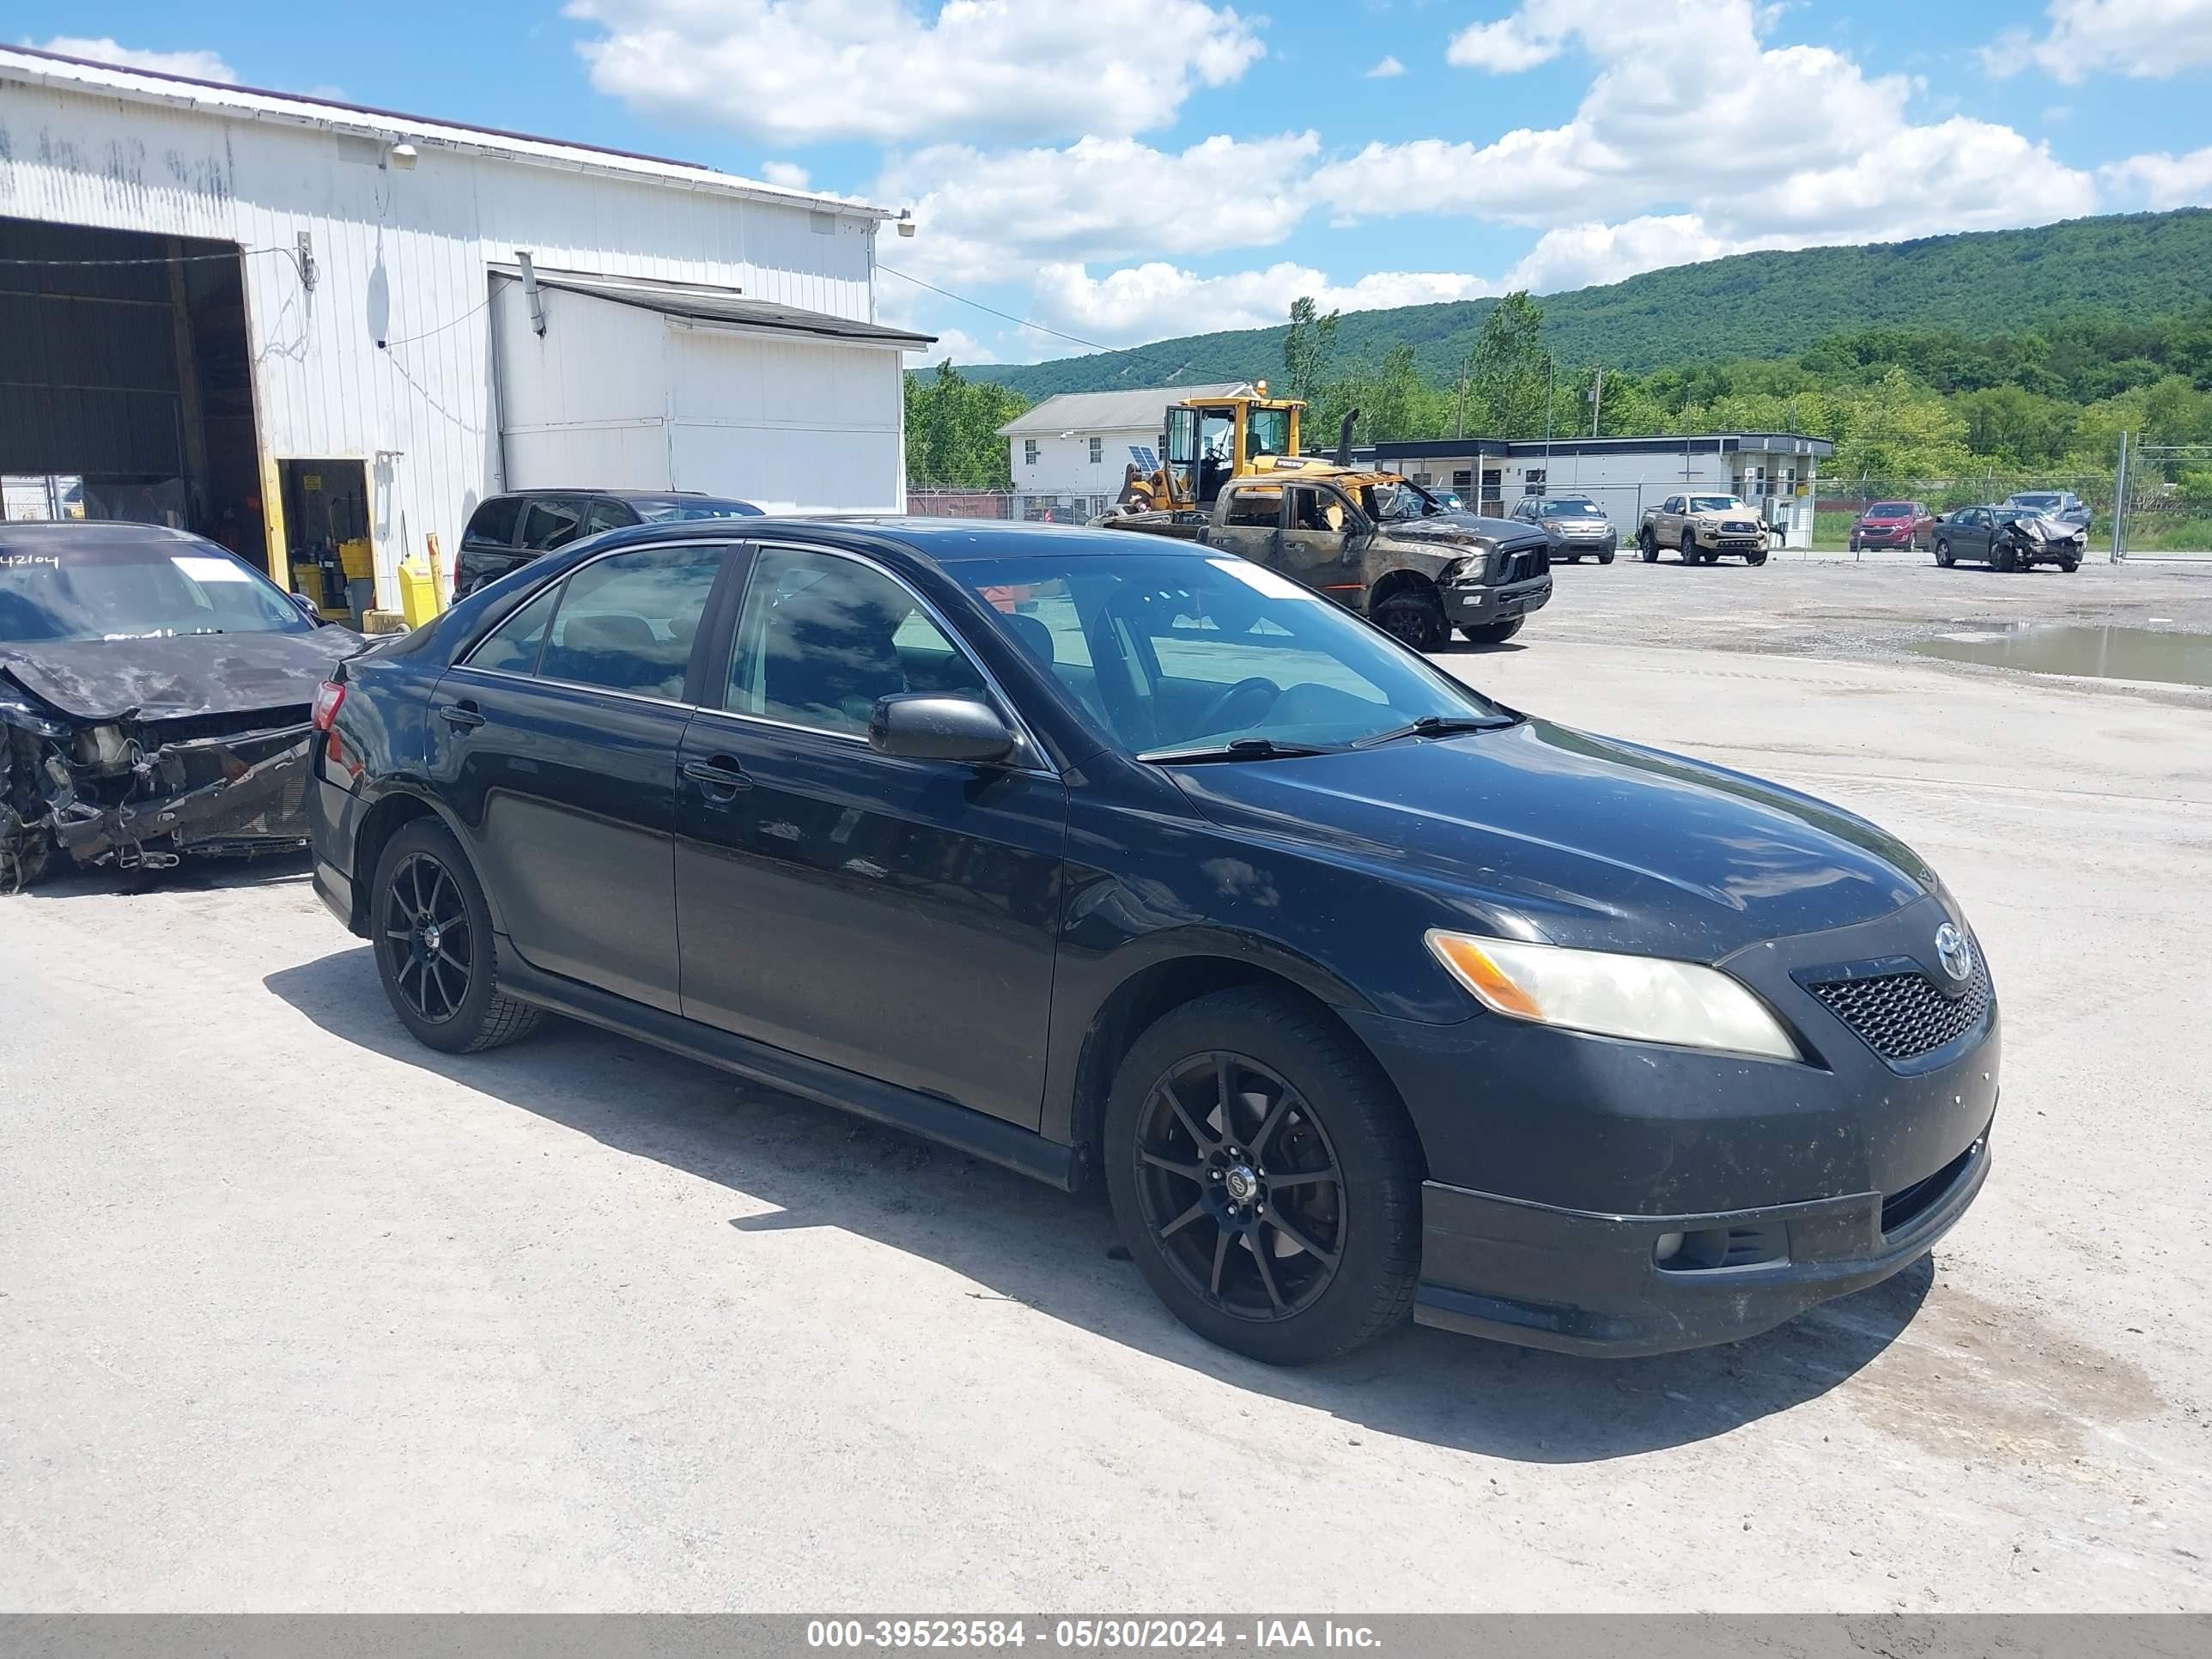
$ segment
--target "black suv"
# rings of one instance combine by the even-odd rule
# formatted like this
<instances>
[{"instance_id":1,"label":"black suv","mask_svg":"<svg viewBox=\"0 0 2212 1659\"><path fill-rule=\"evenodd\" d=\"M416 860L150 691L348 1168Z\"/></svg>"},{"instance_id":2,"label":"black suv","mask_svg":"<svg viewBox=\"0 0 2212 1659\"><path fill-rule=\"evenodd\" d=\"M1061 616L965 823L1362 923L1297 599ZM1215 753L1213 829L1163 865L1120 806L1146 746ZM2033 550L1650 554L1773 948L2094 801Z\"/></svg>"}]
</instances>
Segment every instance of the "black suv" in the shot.
<instances>
[{"instance_id":1,"label":"black suv","mask_svg":"<svg viewBox=\"0 0 2212 1659\"><path fill-rule=\"evenodd\" d=\"M763 509L749 502L687 492L632 492L554 489L508 492L489 497L477 507L465 527L455 568L454 598L463 597L548 551L605 531L641 524L759 516Z\"/></svg>"},{"instance_id":2,"label":"black suv","mask_svg":"<svg viewBox=\"0 0 2212 1659\"><path fill-rule=\"evenodd\" d=\"M558 552L333 675L319 700L310 799L319 894L363 939L397 1018L426 1046L465 1054L523 1036L549 1009L896 1126L1067 1189L1102 1177L1135 1267L1195 1331L1263 1361L1306 1361L1358 1346L1405 1319L1575 1352L1649 1352L1741 1337L1905 1267L1961 1217L1985 1177L2001 1040L1991 981L1960 909L1919 857L1868 822L1771 783L1507 710L1311 588L1214 548L1121 532L974 522L766 520L623 530Z\"/></svg>"}]
</instances>

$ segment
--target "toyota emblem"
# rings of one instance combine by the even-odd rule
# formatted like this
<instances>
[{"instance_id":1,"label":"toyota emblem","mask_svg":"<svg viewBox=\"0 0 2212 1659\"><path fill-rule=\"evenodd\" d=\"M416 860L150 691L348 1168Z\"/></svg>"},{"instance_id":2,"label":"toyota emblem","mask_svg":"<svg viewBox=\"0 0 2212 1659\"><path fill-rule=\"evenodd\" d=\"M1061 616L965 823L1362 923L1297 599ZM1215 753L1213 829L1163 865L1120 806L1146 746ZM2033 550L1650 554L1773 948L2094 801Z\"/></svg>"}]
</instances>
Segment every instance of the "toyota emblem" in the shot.
<instances>
[{"instance_id":1,"label":"toyota emblem","mask_svg":"<svg viewBox=\"0 0 2212 1659\"><path fill-rule=\"evenodd\" d=\"M1954 924L1947 921L1937 931L1935 941L1937 957L1944 970L1954 981L1962 982L1969 979L1974 966L1973 946L1966 934Z\"/></svg>"}]
</instances>

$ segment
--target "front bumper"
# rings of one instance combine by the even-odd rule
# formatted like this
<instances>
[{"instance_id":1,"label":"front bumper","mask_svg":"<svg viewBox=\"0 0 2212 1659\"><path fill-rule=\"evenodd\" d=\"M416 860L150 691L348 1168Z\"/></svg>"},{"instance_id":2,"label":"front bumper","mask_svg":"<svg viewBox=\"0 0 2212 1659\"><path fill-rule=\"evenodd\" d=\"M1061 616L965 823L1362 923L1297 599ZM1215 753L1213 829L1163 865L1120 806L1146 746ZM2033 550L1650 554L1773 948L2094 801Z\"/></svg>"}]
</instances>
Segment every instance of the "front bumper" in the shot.
<instances>
[{"instance_id":1,"label":"front bumper","mask_svg":"<svg viewBox=\"0 0 2212 1659\"><path fill-rule=\"evenodd\" d=\"M90 865L118 856L127 863L148 841L167 841L179 854L233 854L298 847L309 837L303 801L309 773L309 728L302 726L228 738L212 738L168 745L161 751L180 777L200 769L204 757L222 775L202 787L106 807L76 801L55 810L54 838L79 864Z\"/></svg>"},{"instance_id":2,"label":"front bumper","mask_svg":"<svg viewBox=\"0 0 2212 1659\"><path fill-rule=\"evenodd\" d=\"M1553 579L1547 574L1506 586L1454 586L1441 590L1448 619L1455 627L1477 626L1507 621L1530 614L1547 604L1553 592Z\"/></svg>"},{"instance_id":3,"label":"front bumper","mask_svg":"<svg viewBox=\"0 0 2212 1659\"><path fill-rule=\"evenodd\" d=\"M1878 921L1747 946L1717 964L1759 994L1808 1057L1802 1064L1586 1036L1482 1013L1443 1026L1350 1011L1343 1016L1392 1078L1420 1136L1429 1177L1418 1316L1425 1322L1567 1351L1631 1354L1701 1345L1753 1333L1908 1266L1965 1211L1982 1182L1998 1091L2002 1027L1993 991L1936 1048L1887 1061L1810 985L1939 969L1932 943L1948 914L1929 896ZM1658 1246L1670 1232L1686 1236L1680 1255L1662 1266Z\"/></svg>"},{"instance_id":4,"label":"front bumper","mask_svg":"<svg viewBox=\"0 0 2212 1659\"><path fill-rule=\"evenodd\" d=\"M1908 548L1913 545L1919 533L1911 527L1903 526L1855 526L1850 538L1856 545L1865 548Z\"/></svg>"},{"instance_id":5,"label":"front bumper","mask_svg":"<svg viewBox=\"0 0 2212 1659\"><path fill-rule=\"evenodd\" d=\"M1424 1256L1414 1312L1416 1322L1559 1352L1623 1358L1689 1349L1755 1335L1824 1302L1875 1285L1917 1261L1962 1217L1987 1178L1990 1154L1987 1129L1936 1175L1891 1199L1872 1192L1752 1210L1665 1216L1605 1214L1538 1205L1431 1182L1424 1184Z\"/></svg>"}]
</instances>

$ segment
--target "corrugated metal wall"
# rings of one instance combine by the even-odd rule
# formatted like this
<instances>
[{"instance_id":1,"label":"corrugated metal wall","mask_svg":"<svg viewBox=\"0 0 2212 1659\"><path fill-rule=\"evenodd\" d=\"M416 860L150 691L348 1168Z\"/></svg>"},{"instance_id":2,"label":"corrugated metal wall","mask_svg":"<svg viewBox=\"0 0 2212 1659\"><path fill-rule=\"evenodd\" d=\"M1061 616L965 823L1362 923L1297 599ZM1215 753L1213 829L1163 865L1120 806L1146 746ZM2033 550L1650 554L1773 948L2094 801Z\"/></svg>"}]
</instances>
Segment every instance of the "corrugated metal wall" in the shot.
<instances>
[{"instance_id":1,"label":"corrugated metal wall","mask_svg":"<svg viewBox=\"0 0 2212 1659\"><path fill-rule=\"evenodd\" d=\"M306 128L0 81L0 215L216 239L242 246L262 442L267 456L358 457L369 464L380 580L388 604L403 535L412 548L434 531L449 557L472 506L500 483L487 266L527 249L541 266L714 283L761 298L862 319L871 313L867 222L689 189L619 179L424 147L413 170L386 170L377 142ZM294 252L301 232L311 237L317 281L307 288ZM885 392L896 430L899 395L894 356Z\"/></svg>"}]
</instances>

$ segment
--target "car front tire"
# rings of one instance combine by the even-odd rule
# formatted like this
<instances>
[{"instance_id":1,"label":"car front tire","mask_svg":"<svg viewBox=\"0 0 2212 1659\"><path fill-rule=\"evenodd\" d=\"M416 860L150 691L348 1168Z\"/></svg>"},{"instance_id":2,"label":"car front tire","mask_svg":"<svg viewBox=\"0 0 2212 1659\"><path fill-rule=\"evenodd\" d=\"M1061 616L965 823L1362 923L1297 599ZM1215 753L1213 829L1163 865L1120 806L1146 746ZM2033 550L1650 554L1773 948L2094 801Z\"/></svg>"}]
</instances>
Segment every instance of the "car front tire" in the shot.
<instances>
[{"instance_id":1,"label":"car front tire","mask_svg":"<svg viewBox=\"0 0 2212 1659\"><path fill-rule=\"evenodd\" d=\"M453 833L433 817L417 817L395 833L379 855L368 918L380 981L403 1025L424 1045L451 1054L480 1052L520 1039L538 1027L541 1011L497 992L492 921L482 886Z\"/></svg>"},{"instance_id":2,"label":"car front tire","mask_svg":"<svg viewBox=\"0 0 2212 1659\"><path fill-rule=\"evenodd\" d=\"M1206 1339L1266 1364L1303 1365L1351 1352L1403 1323L1412 1306L1421 1255L1421 1161L1417 1139L1398 1098L1376 1065L1325 1012L1287 992L1249 986L1217 993L1171 1011L1139 1038L1117 1070L1104 1122L1104 1158L1110 1198L1123 1243L1150 1287L1187 1326Z\"/></svg>"},{"instance_id":3,"label":"car front tire","mask_svg":"<svg viewBox=\"0 0 2212 1659\"><path fill-rule=\"evenodd\" d=\"M1648 526L1639 532L1638 545L1641 559L1646 562L1656 562L1659 556L1659 549L1655 537Z\"/></svg>"},{"instance_id":4,"label":"car front tire","mask_svg":"<svg viewBox=\"0 0 2212 1659\"><path fill-rule=\"evenodd\" d=\"M1597 561L1601 565L1609 565L1614 562L1615 551L1612 547L1608 547L1597 554Z\"/></svg>"},{"instance_id":5,"label":"car front tire","mask_svg":"<svg viewBox=\"0 0 2212 1659\"><path fill-rule=\"evenodd\" d=\"M1415 651L1428 653L1440 649L1449 637L1449 629L1440 604L1429 594L1401 593L1384 601L1371 612L1372 621Z\"/></svg>"}]
</instances>

